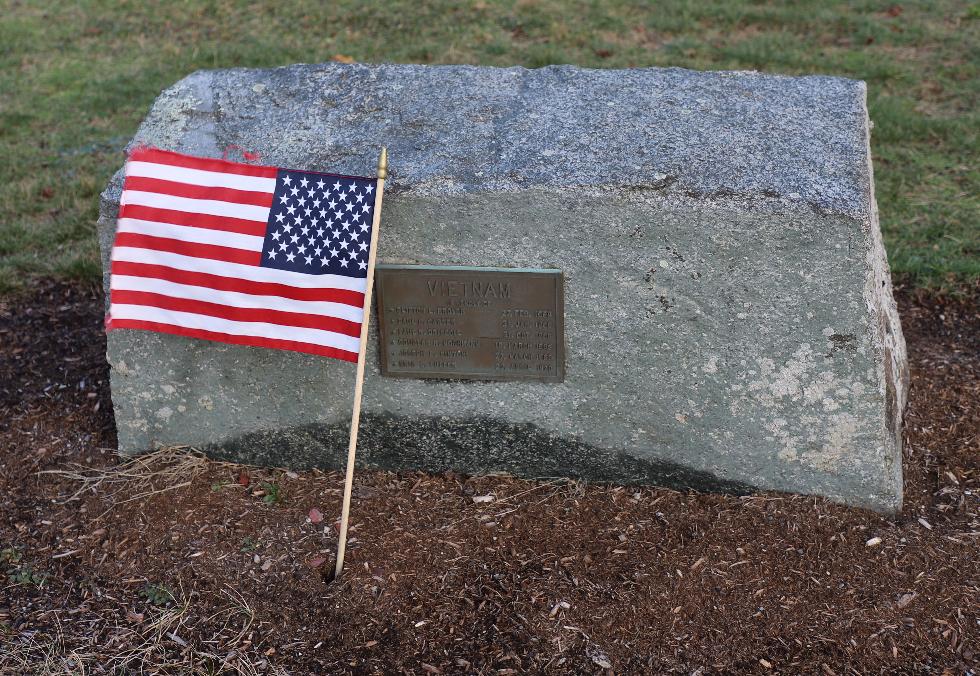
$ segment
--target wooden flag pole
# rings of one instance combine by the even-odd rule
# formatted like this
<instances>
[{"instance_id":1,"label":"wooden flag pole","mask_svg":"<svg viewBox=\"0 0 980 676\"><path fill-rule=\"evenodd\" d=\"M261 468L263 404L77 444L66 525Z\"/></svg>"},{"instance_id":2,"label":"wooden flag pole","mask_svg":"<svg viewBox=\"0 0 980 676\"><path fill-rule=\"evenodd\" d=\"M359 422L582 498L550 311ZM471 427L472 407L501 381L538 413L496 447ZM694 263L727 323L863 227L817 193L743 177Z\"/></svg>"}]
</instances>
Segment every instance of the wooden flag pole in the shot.
<instances>
[{"instance_id":1,"label":"wooden flag pole","mask_svg":"<svg viewBox=\"0 0 980 676\"><path fill-rule=\"evenodd\" d=\"M353 406L342 507L341 521L334 579L339 578L342 570L345 556L357 441L362 394L366 352L376 259L384 187L388 169L386 148L382 147L377 169L377 190L375 199L365 292L356 375Z\"/></svg>"}]
</instances>

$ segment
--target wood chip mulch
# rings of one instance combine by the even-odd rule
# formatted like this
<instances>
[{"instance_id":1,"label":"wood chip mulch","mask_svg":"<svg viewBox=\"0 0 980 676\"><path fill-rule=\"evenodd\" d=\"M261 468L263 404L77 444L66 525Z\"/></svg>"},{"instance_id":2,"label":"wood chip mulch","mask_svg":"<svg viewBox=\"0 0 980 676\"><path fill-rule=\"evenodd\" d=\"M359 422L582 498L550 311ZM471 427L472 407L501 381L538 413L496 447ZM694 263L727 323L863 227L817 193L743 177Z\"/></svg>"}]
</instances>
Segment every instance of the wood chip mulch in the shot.
<instances>
[{"instance_id":1,"label":"wood chip mulch","mask_svg":"<svg viewBox=\"0 0 980 676\"><path fill-rule=\"evenodd\" d=\"M341 580L330 582L342 475L254 468L208 461L187 451L168 451L125 466L117 459L104 353L101 292L90 287L49 282L0 306L0 673L480 673L817 673L978 673L980 660L980 293L966 299L902 293L899 300L912 364L911 402L907 417L906 508L895 519L837 505L819 498L770 493L742 497L492 477L360 472L357 477L347 570Z\"/></svg>"}]
</instances>

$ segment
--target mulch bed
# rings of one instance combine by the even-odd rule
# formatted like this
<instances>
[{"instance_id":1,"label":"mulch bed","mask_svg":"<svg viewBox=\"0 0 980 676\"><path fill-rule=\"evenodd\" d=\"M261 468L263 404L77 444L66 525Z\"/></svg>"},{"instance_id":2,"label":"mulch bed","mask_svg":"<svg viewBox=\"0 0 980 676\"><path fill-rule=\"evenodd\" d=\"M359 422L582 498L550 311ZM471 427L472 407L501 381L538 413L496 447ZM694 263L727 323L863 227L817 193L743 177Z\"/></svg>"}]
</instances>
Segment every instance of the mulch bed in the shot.
<instances>
[{"instance_id":1,"label":"mulch bed","mask_svg":"<svg viewBox=\"0 0 980 676\"><path fill-rule=\"evenodd\" d=\"M768 493L745 497L447 474L360 472L357 477L347 569L341 580L330 582L342 477L337 473L296 473L210 462L188 453L160 453L142 466L118 466L101 327L102 297L96 288L49 283L0 307L0 573L0 673L221 673L601 673L974 673L980 656L980 294L969 299L902 294L899 300L912 363L911 403L907 418L906 507L894 520L817 498Z\"/></svg>"}]
</instances>

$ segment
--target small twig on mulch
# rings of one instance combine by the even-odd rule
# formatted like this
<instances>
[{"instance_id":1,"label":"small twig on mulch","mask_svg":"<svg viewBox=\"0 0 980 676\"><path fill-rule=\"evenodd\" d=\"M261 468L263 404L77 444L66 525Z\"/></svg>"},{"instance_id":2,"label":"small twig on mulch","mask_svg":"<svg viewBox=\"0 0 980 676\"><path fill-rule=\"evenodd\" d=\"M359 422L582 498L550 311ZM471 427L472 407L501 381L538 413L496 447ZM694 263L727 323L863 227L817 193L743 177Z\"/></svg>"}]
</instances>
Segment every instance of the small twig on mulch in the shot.
<instances>
[{"instance_id":1,"label":"small twig on mulch","mask_svg":"<svg viewBox=\"0 0 980 676\"><path fill-rule=\"evenodd\" d=\"M124 500L110 503L109 511L117 505L188 486L211 462L202 453L188 447L165 447L139 456L127 457L117 465L101 468L94 468L75 463L69 465L70 469L62 470L46 470L39 473L60 476L69 480L80 482L81 486L70 496L61 502L63 504L78 500L86 493L107 492L110 498L122 490L136 491Z\"/></svg>"},{"instance_id":2,"label":"small twig on mulch","mask_svg":"<svg viewBox=\"0 0 980 676\"><path fill-rule=\"evenodd\" d=\"M516 500L536 491L547 488L554 488L545 497L530 506L536 506L552 498L564 488L570 485L579 485L576 481L565 478L558 478L534 485L530 488L515 494L498 499L492 498L491 500L496 508L503 507L509 507ZM440 527L439 530L450 530L464 521L473 518L478 518L471 514L466 515ZM518 503L512 507L496 514L497 520L529 505L527 503Z\"/></svg>"},{"instance_id":3,"label":"small twig on mulch","mask_svg":"<svg viewBox=\"0 0 980 676\"><path fill-rule=\"evenodd\" d=\"M191 633L182 629L190 616L190 604L186 600L172 607L156 611L144 622L140 613L137 626L116 625L108 642L93 640L89 643L80 645L62 633L60 625L56 634L30 630L5 639L0 636L0 673L31 673L48 675L99 672L126 673L145 670L194 674L230 673L251 676L263 673L285 673L268 663L267 659L239 647L249 644L245 637L254 625L255 613L238 592L227 593L233 603L231 607L212 616L208 621L226 614L226 625L242 614L247 615L243 627L230 640L220 642L226 649L221 651L207 650L180 635ZM211 647L216 649L218 641L210 641Z\"/></svg>"}]
</instances>

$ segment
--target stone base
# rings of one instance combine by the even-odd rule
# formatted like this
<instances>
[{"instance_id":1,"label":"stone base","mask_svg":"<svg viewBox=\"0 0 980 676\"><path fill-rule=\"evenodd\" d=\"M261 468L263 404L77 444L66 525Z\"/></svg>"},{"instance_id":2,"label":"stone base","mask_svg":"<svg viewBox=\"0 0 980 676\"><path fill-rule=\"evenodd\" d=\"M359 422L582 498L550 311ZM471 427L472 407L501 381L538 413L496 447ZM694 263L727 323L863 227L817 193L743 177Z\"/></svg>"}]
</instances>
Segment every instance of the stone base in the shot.
<instances>
[{"instance_id":1,"label":"stone base","mask_svg":"<svg viewBox=\"0 0 980 676\"><path fill-rule=\"evenodd\" d=\"M905 353L874 204L864 84L835 78L799 78L670 70L593 71L562 67L541 70L328 64L263 71L238 70L195 73L161 94L133 142L215 157L232 145L260 153L264 164L355 174L371 171L379 144L389 145L392 173L381 231L380 262L561 269L565 274L567 374L563 383L425 381L381 378L372 326L359 459L364 466L492 472L741 491L757 488L812 493L886 512L901 508L901 425L907 379ZM353 365L322 358L124 330L109 334L112 389L121 449L133 453L161 444L193 444L225 457L274 465L336 467L343 463L353 384ZM121 184L118 174L104 195L100 222L104 252L108 256Z\"/></svg>"}]
</instances>

